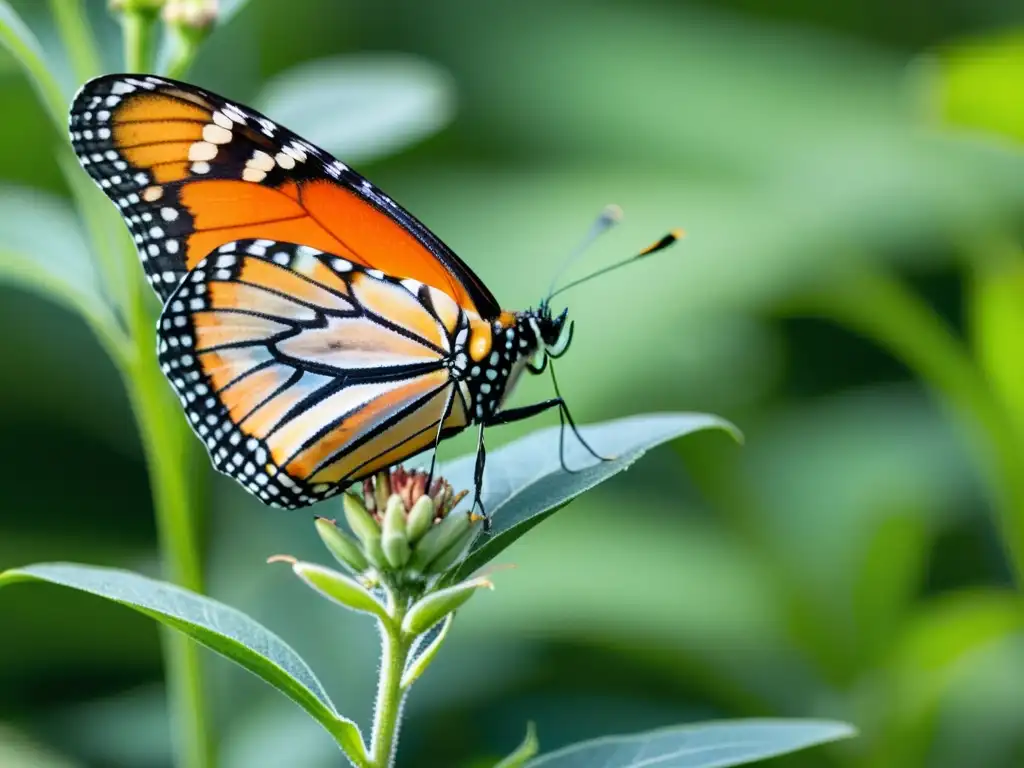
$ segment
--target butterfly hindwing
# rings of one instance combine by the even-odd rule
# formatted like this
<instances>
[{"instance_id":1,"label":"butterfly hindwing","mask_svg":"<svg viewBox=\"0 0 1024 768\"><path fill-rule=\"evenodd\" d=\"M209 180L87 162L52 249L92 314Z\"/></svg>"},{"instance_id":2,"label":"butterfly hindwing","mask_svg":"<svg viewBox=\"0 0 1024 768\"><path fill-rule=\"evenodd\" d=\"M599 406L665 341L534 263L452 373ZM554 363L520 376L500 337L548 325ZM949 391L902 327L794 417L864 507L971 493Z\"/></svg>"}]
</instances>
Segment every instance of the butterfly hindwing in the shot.
<instances>
[{"instance_id":1,"label":"butterfly hindwing","mask_svg":"<svg viewBox=\"0 0 1024 768\"><path fill-rule=\"evenodd\" d=\"M72 145L82 165L115 204L131 230L150 283L165 302L187 272L219 246L242 238L301 243L331 253L361 266L435 286L462 307L490 320L501 312L492 294L461 260L413 216L348 166L260 113L193 86L168 79L141 75L109 75L87 82L72 104L70 123Z\"/></svg>"},{"instance_id":2,"label":"butterfly hindwing","mask_svg":"<svg viewBox=\"0 0 1024 768\"><path fill-rule=\"evenodd\" d=\"M445 434L456 432L468 424L465 393L451 377L446 362L459 333L465 330L465 317L451 325L446 309L436 308L430 289L418 283L393 279L307 246L263 240L226 243L197 264L168 299L158 327L160 364L179 396L194 430L206 445L215 465L268 503L287 508L307 505L336 493L347 484L432 446L443 417Z\"/></svg>"}]
</instances>

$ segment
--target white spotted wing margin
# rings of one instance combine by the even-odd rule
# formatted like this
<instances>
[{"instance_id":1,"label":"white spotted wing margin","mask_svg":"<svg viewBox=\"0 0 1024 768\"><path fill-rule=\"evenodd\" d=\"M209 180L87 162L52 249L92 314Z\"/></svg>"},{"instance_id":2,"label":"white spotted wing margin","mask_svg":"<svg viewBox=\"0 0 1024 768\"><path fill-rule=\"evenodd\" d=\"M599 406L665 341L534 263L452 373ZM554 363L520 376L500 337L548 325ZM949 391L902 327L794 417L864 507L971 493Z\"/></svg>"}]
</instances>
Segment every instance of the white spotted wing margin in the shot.
<instances>
[{"instance_id":1,"label":"white spotted wing margin","mask_svg":"<svg viewBox=\"0 0 1024 768\"><path fill-rule=\"evenodd\" d=\"M466 394L451 375L453 351L464 334L465 317L451 328L451 314L437 311L425 286L392 278L306 246L263 240L247 240L224 244L195 267L170 296L158 323L158 354L161 367L178 396L193 429L208 451L214 466L271 506L296 509L329 498L351 483L433 446L441 420L443 438L461 430L468 424Z\"/></svg>"},{"instance_id":2,"label":"white spotted wing margin","mask_svg":"<svg viewBox=\"0 0 1024 768\"><path fill-rule=\"evenodd\" d=\"M220 180L248 182L275 189L311 181L324 181L344 188L386 216L411 235L447 270L451 280L465 286L479 311L486 317L496 317L501 310L495 298L471 269L426 226L359 173L324 150L257 111L194 85L153 75L113 74L94 78L83 85L73 99L69 115L69 139L81 165L119 211L133 237L148 281L164 303L198 257L214 246L210 243L197 254L189 246L196 232L210 232L200 221L205 215L186 204L184 191L191 185ZM158 97L175 102L179 107L174 115L145 107ZM275 220L264 211L253 210L253 222L240 226L271 227ZM255 230L245 235L225 233L220 243L239 237L274 236ZM155 164L142 159L164 149L168 154Z\"/></svg>"}]
</instances>

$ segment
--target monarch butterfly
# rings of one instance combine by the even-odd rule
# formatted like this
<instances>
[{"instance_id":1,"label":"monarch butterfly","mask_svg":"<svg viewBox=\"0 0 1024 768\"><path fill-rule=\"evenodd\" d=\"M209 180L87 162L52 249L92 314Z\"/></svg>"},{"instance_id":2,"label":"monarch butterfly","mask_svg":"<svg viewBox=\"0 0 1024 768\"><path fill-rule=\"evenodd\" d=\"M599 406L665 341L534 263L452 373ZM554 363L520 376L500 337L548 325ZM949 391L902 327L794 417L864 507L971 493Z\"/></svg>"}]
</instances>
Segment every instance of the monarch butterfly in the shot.
<instances>
[{"instance_id":1,"label":"monarch butterfly","mask_svg":"<svg viewBox=\"0 0 1024 768\"><path fill-rule=\"evenodd\" d=\"M483 427L527 418L554 407L576 429L556 386L556 398L523 407L503 407L524 367L536 374L567 349L573 330L566 311L553 315L549 296L534 310L506 312L474 272L424 225L350 167L259 113L192 85L154 76L117 74L90 80L77 93L70 110L70 138L79 162L119 210L133 236L147 279L164 304L158 327L158 360L215 466L272 507L297 508L328 498L352 483L429 448L471 425L479 426L474 510L479 505L485 458ZM653 253L677 239L673 232L640 254Z\"/></svg>"}]
</instances>

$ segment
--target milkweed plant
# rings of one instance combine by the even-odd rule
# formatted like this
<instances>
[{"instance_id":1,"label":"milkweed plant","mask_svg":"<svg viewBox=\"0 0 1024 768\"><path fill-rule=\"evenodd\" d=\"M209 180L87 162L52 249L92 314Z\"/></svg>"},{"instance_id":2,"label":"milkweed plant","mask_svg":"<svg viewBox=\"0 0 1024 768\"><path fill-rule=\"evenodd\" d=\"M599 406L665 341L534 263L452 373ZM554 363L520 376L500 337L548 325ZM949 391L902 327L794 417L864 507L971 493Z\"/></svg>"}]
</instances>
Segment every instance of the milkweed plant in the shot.
<instances>
[{"instance_id":1,"label":"milkweed plant","mask_svg":"<svg viewBox=\"0 0 1024 768\"><path fill-rule=\"evenodd\" d=\"M156 307L142 278L135 249L115 213L79 168L65 139L54 150L77 210L83 242L58 243L46 237L71 215L58 205L26 206L22 213L35 224L36 242L1 241L3 276L69 306L87 323L122 375L146 454L166 582L122 570L65 563L34 564L0 573L0 586L33 581L62 585L120 603L166 626L166 673L179 767L211 768L217 764L198 643L243 666L294 701L331 734L350 763L361 768L381 768L395 764L403 701L440 651L462 605L500 580L486 566L505 548L576 497L629 467L648 449L700 430L717 429L739 434L721 418L700 414L650 414L582 428L583 438L613 459L601 461L570 445L563 464L557 429L544 429L491 453L482 491L490 525L471 511L464 494L472 487L474 456L443 464L435 474L399 467L377 474L337 500L322 505L314 526L335 565L268 552L270 567L284 565L325 600L324 610L353 610L376 622L381 637L379 677L373 721L367 736L336 708L311 668L283 639L241 612L205 596L197 529L206 461L157 365L154 338ZM532 725L525 738L498 766L700 767L743 764L852 735L849 725L825 721L746 720L676 727L628 736L611 736L542 754ZM246 0L111 0L110 9L121 21L124 70L184 77L208 33L236 13ZM50 54L5 0L0 0L0 40L21 66L60 135L64 137L69 94ZM100 53L81 0L50 0L52 20L78 83L101 73Z\"/></svg>"}]
</instances>

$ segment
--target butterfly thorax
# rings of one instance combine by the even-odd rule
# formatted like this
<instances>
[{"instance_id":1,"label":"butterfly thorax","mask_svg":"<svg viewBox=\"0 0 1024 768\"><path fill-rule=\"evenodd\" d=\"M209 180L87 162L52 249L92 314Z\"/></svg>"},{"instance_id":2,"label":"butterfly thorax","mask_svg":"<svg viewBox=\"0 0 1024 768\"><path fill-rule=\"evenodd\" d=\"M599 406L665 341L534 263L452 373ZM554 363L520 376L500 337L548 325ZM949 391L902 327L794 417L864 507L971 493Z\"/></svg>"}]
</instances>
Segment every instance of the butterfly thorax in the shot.
<instances>
[{"instance_id":1,"label":"butterfly thorax","mask_svg":"<svg viewBox=\"0 0 1024 768\"><path fill-rule=\"evenodd\" d=\"M455 360L465 364L457 373L468 392L472 421L485 424L506 403L525 367L535 371L544 368L537 360L546 356L550 348L558 339L564 326L565 314L553 318L547 307L543 305L538 309L530 309L519 312L504 312L491 323L471 324L471 332L463 350L458 350Z\"/></svg>"},{"instance_id":2,"label":"butterfly thorax","mask_svg":"<svg viewBox=\"0 0 1024 768\"><path fill-rule=\"evenodd\" d=\"M463 370L454 372L461 379L470 405L471 417L474 423L487 422L498 410L511 393L526 361L536 353L539 344L529 321L529 313L506 313L493 321L474 323L464 348L456 353L456 362L462 355Z\"/></svg>"}]
</instances>

